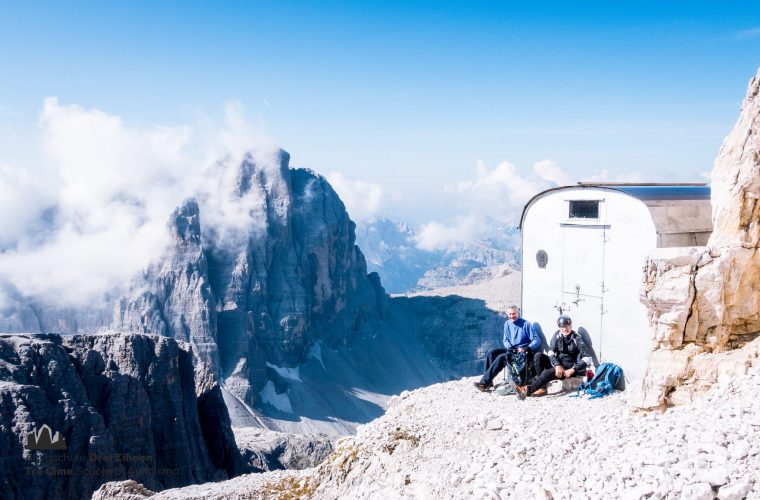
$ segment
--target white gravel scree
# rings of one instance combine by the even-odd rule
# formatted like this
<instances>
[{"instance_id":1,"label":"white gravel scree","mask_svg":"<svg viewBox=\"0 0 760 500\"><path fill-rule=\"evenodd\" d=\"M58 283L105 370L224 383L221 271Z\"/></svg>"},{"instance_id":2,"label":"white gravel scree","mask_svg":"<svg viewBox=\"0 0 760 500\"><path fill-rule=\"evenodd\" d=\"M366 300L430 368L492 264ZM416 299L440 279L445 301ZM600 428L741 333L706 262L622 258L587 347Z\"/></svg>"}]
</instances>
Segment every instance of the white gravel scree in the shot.
<instances>
[{"instance_id":1,"label":"white gravel scree","mask_svg":"<svg viewBox=\"0 0 760 500\"><path fill-rule=\"evenodd\" d=\"M756 397L760 381L760 363L756 362L745 377L720 382L701 400L661 412L631 412L622 393L595 400L557 395L521 400L475 391L470 378L431 386L391 398L386 415L359 428L356 436L340 439L332 456L315 469L243 476L229 481L165 491L151 498L277 498L289 494L305 498L421 498L538 498L571 499L646 498L723 499L760 498L760 398Z\"/></svg>"}]
</instances>

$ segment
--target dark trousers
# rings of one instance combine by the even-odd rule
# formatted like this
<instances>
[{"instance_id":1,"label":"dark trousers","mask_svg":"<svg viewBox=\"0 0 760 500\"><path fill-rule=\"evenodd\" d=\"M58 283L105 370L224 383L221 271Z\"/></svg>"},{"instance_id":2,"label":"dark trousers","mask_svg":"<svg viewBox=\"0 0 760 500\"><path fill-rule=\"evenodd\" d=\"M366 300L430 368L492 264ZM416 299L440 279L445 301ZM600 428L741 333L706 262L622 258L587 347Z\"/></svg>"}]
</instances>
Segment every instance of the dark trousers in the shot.
<instances>
[{"instance_id":1,"label":"dark trousers","mask_svg":"<svg viewBox=\"0 0 760 500\"><path fill-rule=\"evenodd\" d=\"M506 367L511 360L512 351L502 348L497 348L488 352L485 361L485 370L480 383L490 386L499 372ZM541 373L545 366L550 364L548 357L542 353L532 353L528 350L528 363L533 362L535 373Z\"/></svg>"},{"instance_id":2,"label":"dark trousers","mask_svg":"<svg viewBox=\"0 0 760 500\"><path fill-rule=\"evenodd\" d=\"M538 375L532 380L528 387L528 394L532 394L537 390L546 386L549 382L558 378L555 374L555 367L552 366L547 356L541 355L546 358L546 363L541 370L537 370ZM565 367L566 370L572 368L572 366L568 367Z\"/></svg>"}]
</instances>

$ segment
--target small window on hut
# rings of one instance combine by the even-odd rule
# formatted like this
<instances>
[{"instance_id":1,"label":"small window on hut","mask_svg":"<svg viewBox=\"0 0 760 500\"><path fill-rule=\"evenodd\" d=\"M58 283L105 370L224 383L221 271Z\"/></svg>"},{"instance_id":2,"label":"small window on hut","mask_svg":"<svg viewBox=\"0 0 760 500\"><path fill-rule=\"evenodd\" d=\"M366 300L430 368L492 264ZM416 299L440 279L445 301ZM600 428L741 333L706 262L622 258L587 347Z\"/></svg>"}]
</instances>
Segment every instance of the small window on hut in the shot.
<instances>
[{"instance_id":1,"label":"small window on hut","mask_svg":"<svg viewBox=\"0 0 760 500\"><path fill-rule=\"evenodd\" d=\"M569 200L569 218L572 219L599 219L599 200Z\"/></svg>"}]
</instances>

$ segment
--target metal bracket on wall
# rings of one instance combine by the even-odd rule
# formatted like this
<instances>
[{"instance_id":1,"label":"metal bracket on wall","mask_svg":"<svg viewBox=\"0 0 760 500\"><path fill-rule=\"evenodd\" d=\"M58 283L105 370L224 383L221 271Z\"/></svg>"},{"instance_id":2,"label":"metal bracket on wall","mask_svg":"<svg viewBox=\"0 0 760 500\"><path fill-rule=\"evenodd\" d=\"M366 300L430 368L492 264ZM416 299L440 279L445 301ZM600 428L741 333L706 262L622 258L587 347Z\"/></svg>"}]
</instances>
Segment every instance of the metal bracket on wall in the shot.
<instances>
[{"instance_id":1,"label":"metal bracket on wall","mask_svg":"<svg viewBox=\"0 0 760 500\"><path fill-rule=\"evenodd\" d=\"M575 286L576 292L576 299L571 302L574 303L577 309L579 301L583 301L586 299L581 298L580 295L580 285L576 284Z\"/></svg>"}]
</instances>

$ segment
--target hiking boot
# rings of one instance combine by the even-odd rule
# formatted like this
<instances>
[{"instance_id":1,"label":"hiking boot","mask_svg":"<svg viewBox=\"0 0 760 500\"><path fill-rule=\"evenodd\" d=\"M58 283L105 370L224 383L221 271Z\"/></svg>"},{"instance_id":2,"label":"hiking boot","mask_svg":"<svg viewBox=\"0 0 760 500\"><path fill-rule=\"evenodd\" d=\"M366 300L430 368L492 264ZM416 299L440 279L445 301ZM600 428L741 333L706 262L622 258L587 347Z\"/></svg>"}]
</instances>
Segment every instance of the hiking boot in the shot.
<instances>
[{"instance_id":1,"label":"hiking boot","mask_svg":"<svg viewBox=\"0 0 760 500\"><path fill-rule=\"evenodd\" d=\"M528 394L527 387L528 386L518 386L516 383L512 382L512 385L515 390L515 393L520 400L525 400Z\"/></svg>"},{"instance_id":2,"label":"hiking boot","mask_svg":"<svg viewBox=\"0 0 760 500\"><path fill-rule=\"evenodd\" d=\"M540 388L531 394L530 395L534 397L538 397L543 396L547 394L547 390L544 388Z\"/></svg>"},{"instance_id":3,"label":"hiking boot","mask_svg":"<svg viewBox=\"0 0 760 500\"><path fill-rule=\"evenodd\" d=\"M487 392L487 390L491 387L490 384L486 384L481 382L475 382L474 385L479 391L483 392Z\"/></svg>"}]
</instances>

